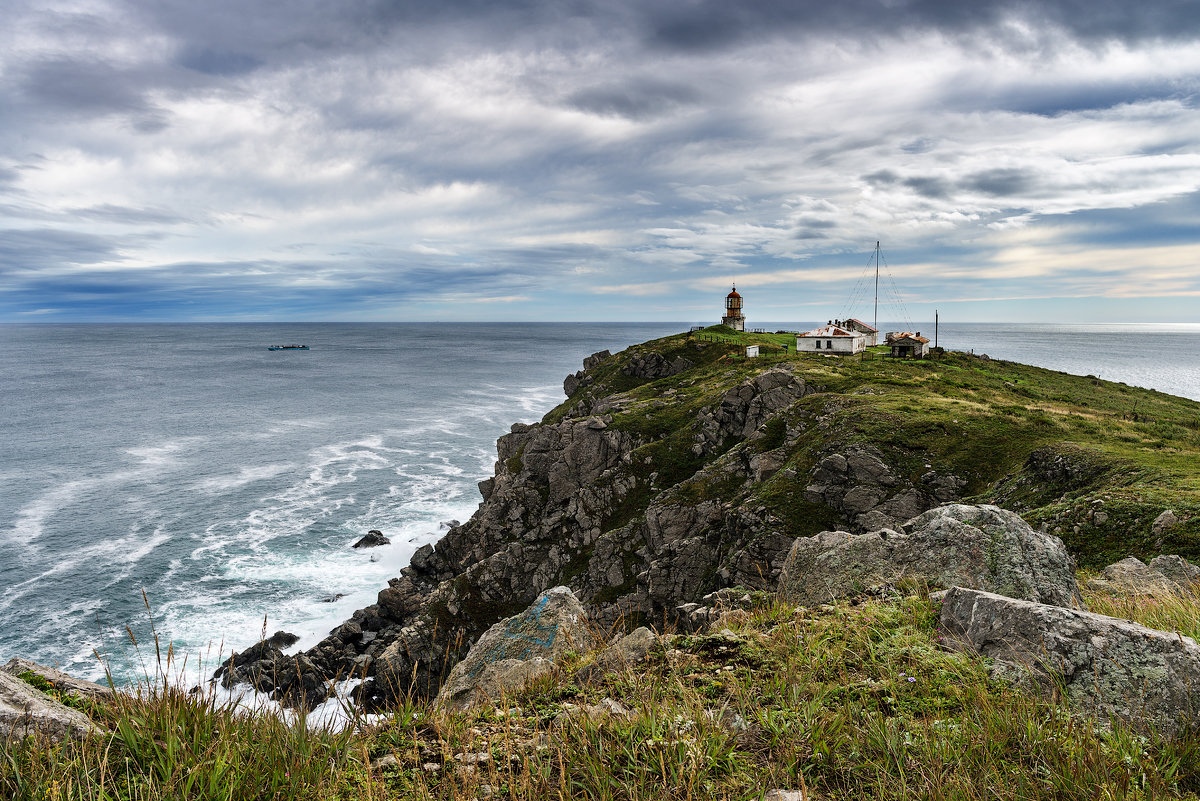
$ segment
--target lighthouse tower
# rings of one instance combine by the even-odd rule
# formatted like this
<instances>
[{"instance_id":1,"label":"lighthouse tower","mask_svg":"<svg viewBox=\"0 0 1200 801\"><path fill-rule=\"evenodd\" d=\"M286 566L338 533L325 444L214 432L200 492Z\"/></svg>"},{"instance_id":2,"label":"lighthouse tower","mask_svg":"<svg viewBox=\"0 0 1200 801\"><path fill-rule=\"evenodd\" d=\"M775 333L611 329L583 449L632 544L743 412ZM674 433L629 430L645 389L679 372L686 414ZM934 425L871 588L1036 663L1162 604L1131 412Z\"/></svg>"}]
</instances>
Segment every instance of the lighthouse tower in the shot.
<instances>
[{"instance_id":1,"label":"lighthouse tower","mask_svg":"<svg viewBox=\"0 0 1200 801\"><path fill-rule=\"evenodd\" d=\"M722 324L739 331L744 331L745 320L742 311L743 299L734 286L732 290L725 298L725 314L722 318Z\"/></svg>"}]
</instances>

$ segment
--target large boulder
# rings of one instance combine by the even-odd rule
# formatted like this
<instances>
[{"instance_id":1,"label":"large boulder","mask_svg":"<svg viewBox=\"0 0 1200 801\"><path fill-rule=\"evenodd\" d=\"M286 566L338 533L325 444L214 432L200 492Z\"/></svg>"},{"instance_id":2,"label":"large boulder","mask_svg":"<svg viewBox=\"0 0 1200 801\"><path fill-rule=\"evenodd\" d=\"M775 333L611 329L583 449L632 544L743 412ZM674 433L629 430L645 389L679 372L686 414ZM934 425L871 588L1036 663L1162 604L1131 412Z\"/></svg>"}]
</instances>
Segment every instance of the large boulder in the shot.
<instances>
[{"instance_id":1,"label":"large boulder","mask_svg":"<svg viewBox=\"0 0 1200 801\"><path fill-rule=\"evenodd\" d=\"M518 690L532 679L553 669L554 661L569 650L590 647L592 637L583 606L568 587L559 586L546 591L525 611L496 623L484 633L467 654L453 669L438 695L438 700L454 708L463 709L507 692Z\"/></svg>"},{"instance_id":2,"label":"large boulder","mask_svg":"<svg viewBox=\"0 0 1200 801\"><path fill-rule=\"evenodd\" d=\"M1065 700L1076 710L1105 720L1114 717L1139 727L1157 728L1174 733L1200 728L1200 706L1195 688L1200 687L1200 647L1189 637L1151 629L1132 622L1079 610L1015 599L981 591L954 587L945 595L939 619L946 646L993 659L993 676Z\"/></svg>"},{"instance_id":3,"label":"large boulder","mask_svg":"<svg viewBox=\"0 0 1200 801\"><path fill-rule=\"evenodd\" d=\"M1134 557L1129 557L1104 568L1098 576L1088 581L1087 588L1110 595L1164 597L1191 593L1194 580L1191 573L1197 569L1181 557L1159 556L1149 565Z\"/></svg>"},{"instance_id":4,"label":"large boulder","mask_svg":"<svg viewBox=\"0 0 1200 801\"><path fill-rule=\"evenodd\" d=\"M40 735L55 741L70 738L80 739L103 733L85 714L54 699L11 674L0 670L0 741L28 735Z\"/></svg>"},{"instance_id":5,"label":"large boulder","mask_svg":"<svg viewBox=\"0 0 1200 801\"><path fill-rule=\"evenodd\" d=\"M1151 560L1149 567L1157 571L1178 584L1186 590L1194 592L1197 584L1200 580L1200 568L1178 555L1160 555Z\"/></svg>"},{"instance_id":6,"label":"large boulder","mask_svg":"<svg viewBox=\"0 0 1200 801\"><path fill-rule=\"evenodd\" d=\"M904 532L884 530L858 535L840 531L828 531L795 540L783 566L778 587L783 598L799 604L827 603L866 592L881 592L905 582L918 582L933 587L970 587L1034 601L1070 606L1080 599L1072 560L1059 538L1035 530L1016 514L994 506L953 504L930 510L909 521Z\"/></svg>"},{"instance_id":7,"label":"large boulder","mask_svg":"<svg viewBox=\"0 0 1200 801\"><path fill-rule=\"evenodd\" d=\"M622 369L622 373L633 377L651 380L669 377L683 372L693 366L692 362L679 355L672 360L654 351L646 353L634 353L627 364ZM585 370L589 367L585 359Z\"/></svg>"}]
</instances>

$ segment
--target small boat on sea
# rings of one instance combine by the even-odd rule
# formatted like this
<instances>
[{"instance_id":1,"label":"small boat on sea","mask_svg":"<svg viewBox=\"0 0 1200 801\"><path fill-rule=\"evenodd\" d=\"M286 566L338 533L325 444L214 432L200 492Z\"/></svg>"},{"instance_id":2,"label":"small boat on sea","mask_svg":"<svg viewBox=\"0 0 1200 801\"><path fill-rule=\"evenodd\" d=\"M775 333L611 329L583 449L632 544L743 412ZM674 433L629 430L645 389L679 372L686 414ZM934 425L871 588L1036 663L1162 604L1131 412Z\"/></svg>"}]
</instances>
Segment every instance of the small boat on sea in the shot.
<instances>
[{"instance_id":1,"label":"small boat on sea","mask_svg":"<svg viewBox=\"0 0 1200 801\"><path fill-rule=\"evenodd\" d=\"M295 344L288 344L286 345L274 345L268 346L268 350L272 351L285 350L310 350L309 345Z\"/></svg>"}]
</instances>

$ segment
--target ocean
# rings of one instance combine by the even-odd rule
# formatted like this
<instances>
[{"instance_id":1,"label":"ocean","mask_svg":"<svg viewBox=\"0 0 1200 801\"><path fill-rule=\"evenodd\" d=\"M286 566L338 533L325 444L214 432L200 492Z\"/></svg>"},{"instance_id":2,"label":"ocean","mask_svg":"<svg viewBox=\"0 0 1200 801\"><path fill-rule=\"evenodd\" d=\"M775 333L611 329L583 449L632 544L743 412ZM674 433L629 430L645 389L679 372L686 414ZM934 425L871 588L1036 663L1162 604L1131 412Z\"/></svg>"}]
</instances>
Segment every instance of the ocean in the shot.
<instances>
[{"instance_id":1,"label":"ocean","mask_svg":"<svg viewBox=\"0 0 1200 801\"><path fill-rule=\"evenodd\" d=\"M534 422L563 399L562 381L588 354L686 330L689 323L397 324L205 324L0 325L0 662L19 655L95 680L109 671L122 684L153 671L151 637L173 645L177 665L193 676L209 671L221 657L279 629L299 635L301 648L314 644L355 609L367 605L419 546L437 539L451 521L468 519L480 500L475 483L493 473L496 439L515 422ZM940 326L939 345L1147 387L1200 400L1200 326L1050 326L961 324ZM393 544L359 551L349 547L370 529L382 530ZM308 343L309 351L267 351L268 344ZM767 330L812 328L812 323L761 323Z\"/></svg>"}]
</instances>

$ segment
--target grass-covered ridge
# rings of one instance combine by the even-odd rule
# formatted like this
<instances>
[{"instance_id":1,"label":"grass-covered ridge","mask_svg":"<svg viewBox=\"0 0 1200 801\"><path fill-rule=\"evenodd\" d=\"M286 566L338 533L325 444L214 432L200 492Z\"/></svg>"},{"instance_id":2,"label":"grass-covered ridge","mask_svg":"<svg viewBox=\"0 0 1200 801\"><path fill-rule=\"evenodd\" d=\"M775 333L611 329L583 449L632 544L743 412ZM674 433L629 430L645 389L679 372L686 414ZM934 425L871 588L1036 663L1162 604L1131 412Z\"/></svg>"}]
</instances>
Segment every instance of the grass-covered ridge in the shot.
<instances>
[{"instance_id":1,"label":"grass-covered ridge","mask_svg":"<svg viewBox=\"0 0 1200 801\"><path fill-rule=\"evenodd\" d=\"M741 490L709 483L720 478L701 475L681 488L695 498L720 497L731 503L761 505L789 524L789 535L808 535L838 522L825 510L799 500L805 478L822 455L856 443L877 447L911 481L930 470L966 479L963 495L974 502L995 502L1062 536L1083 567L1099 567L1129 555L1148 557L1165 552L1200 558L1200 403L1151 390L956 352L937 353L928 360L894 360L877 350L851 357L785 352L778 341L787 335L739 333L719 325L704 331L656 339L615 355L590 371L594 381L545 417L548 423L585 410L599 399L608 399L601 409L614 404L612 425L636 435L643 444L633 463L660 488L688 479L710 461L691 452L699 411L713 408L730 387L766 369L786 364L818 392L797 403L766 442L747 443L747 448L784 447L785 465L771 480ZM683 357L694 366L676 375L650 380L628 375L630 360L653 351L670 361ZM1164 509L1172 509L1183 523L1157 534L1151 524ZM760 359L746 359L746 344L763 344Z\"/></svg>"},{"instance_id":2,"label":"grass-covered ridge","mask_svg":"<svg viewBox=\"0 0 1200 801\"><path fill-rule=\"evenodd\" d=\"M319 799L323 801L403 799L758 799L767 788L806 789L814 799L1088 799L1195 798L1200 786L1200 740L1193 734L1174 740L1072 717L1061 707L989 680L985 663L940 648L936 603L921 591L907 597L805 609L778 602L770 593L755 593L704 633L665 636L642 664L597 672L593 653L570 653L554 672L516 694L467 713L450 713L426 703L401 705L394 713L340 731L316 730L153 683L144 699L121 698L103 714L114 735L57 746L31 739L0 745L0 797L22 799ZM1200 603L1182 598L1171 601L1171 615L1200 618Z\"/></svg>"}]
</instances>

